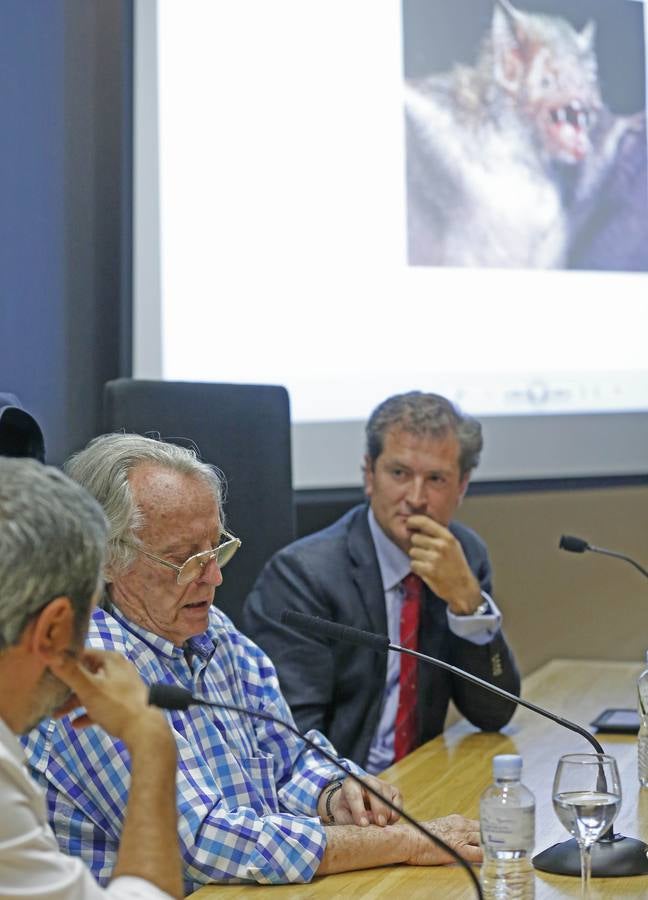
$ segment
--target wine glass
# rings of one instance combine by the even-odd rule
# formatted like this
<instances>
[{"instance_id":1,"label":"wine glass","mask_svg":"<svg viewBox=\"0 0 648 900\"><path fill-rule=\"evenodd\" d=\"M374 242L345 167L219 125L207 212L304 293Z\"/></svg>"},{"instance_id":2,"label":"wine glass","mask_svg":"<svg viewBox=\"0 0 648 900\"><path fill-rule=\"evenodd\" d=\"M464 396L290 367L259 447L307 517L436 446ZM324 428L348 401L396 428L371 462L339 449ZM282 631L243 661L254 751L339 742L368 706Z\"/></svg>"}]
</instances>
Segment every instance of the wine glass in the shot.
<instances>
[{"instance_id":1,"label":"wine glass","mask_svg":"<svg viewBox=\"0 0 648 900\"><path fill-rule=\"evenodd\" d=\"M580 848L581 864L581 897L589 897L591 870L591 846L615 821L621 806L622 792L616 760L609 755L578 753L565 755L559 759L553 785L553 803L556 814L563 825L576 839Z\"/></svg>"}]
</instances>

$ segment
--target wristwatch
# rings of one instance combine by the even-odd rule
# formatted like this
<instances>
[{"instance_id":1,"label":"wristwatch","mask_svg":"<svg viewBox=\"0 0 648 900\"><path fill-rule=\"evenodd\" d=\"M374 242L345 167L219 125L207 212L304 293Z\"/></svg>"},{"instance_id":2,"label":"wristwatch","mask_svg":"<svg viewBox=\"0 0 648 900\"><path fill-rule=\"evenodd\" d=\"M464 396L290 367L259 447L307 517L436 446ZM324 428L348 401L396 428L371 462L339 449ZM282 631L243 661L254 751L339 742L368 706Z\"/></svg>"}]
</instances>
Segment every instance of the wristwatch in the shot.
<instances>
[{"instance_id":1,"label":"wristwatch","mask_svg":"<svg viewBox=\"0 0 648 900\"><path fill-rule=\"evenodd\" d=\"M336 780L327 786L326 791L325 809L326 813L326 819L322 821L326 825L335 825L335 818L332 812L331 806L331 802L334 794L342 788L343 784L343 780Z\"/></svg>"}]
</instances>

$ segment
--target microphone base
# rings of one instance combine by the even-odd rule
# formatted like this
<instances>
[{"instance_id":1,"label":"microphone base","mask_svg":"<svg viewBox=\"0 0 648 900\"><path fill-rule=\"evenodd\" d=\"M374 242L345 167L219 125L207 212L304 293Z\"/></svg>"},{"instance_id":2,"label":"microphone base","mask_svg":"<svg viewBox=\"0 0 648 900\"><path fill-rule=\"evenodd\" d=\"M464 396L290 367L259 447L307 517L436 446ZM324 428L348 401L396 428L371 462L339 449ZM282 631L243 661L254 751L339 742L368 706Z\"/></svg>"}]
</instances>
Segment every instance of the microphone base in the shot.
<instances>
[{"instance_id":1,"label":"microphone base","mask_svg":"<svg viewBox=\"0 0 648 900\"><path fill-rule=\"evenodd\" d=\"M593 877L623 877L648 874L648 845L637 839L616 834L613 840L598 841L593 844L591 853ZM532 862L535 868L548 873L580 877L580 849L575 838L567 841L555 844L533 857Z\"/></svg>"}]
</instances>

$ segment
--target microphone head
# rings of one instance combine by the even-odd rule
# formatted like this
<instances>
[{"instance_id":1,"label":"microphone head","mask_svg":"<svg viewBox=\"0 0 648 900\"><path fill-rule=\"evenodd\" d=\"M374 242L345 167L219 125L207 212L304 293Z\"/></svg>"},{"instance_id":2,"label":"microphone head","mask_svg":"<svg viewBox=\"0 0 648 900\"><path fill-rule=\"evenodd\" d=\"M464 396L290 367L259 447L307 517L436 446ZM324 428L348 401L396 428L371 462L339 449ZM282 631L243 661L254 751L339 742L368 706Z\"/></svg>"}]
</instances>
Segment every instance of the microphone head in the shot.
<instances>
[{"instance_id":1,"label":"microphone head","mask_svg":"<svg viewBox=\"0 0 648 900\"><path fill-rule=\"evenodd\" d=\"M149 705L168 710L187 710L194 700L190 691L177 685L172 685L161 683L150 685L149 692Z\"/></svg>"},{"instance_id":2,"label":"microphone head","mask_svg":"<svg viewBox=\"0 0 648 900\"><path fill-rule=\"evenodd\" d=\"M281 615L282 623L313 635L323 636L333 640L338 640L370 648L377 651L384 651L390 648L389 638L385 635L381 635L366 631L295 611L284 610Z\"/></svg>"},{"instance_id":3,"label":"microphone head","mask_svg":"<svg viewBox=\"0 0 648 900\"><path fill-rule=\"evenodd\" d=\"M574 553L582 553L590 549L590 546L587 541L577 537L569 535L562 535L559 544L559 548Z\"/></svg>"}]
</instances>

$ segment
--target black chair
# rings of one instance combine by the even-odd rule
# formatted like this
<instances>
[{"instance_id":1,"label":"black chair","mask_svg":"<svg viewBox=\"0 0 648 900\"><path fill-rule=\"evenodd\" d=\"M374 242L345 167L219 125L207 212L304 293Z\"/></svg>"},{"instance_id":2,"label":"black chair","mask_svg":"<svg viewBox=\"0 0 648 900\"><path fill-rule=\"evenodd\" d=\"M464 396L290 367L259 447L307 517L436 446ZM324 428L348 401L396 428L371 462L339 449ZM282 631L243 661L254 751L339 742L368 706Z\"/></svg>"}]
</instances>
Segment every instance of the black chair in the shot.
<instances>
[{"instance_id":1,"label":"black chair","mask_svg":"<svg viewBox=\"0 0 648 900\"><path fill-rule=\"evenodd\" d=\"M24 409L16 396L8 393L0 393L0 456L35 458L41 462L45 462L45 445L42 431L36 419Z\"/></svg>"},{"instance_id":2,"label":"black chair","mask_svg":"<svg viewBox=\"0 0 648 900\"><path fill-rule=\"evenodd\" d=\"M289 399L285 388L276 386L172 382L119 379L106 383L104 391L104 429L109 432L122 430L157 437L184 445L193 442L203 460L217 466L225 474L227 485L225 509L227 528L242 539L242 548L225 569L223 585L217 590L216 602L240 628L243 603L263 565L273 553L293 540L295 536L292 484Z\"/></svg>"}]
</instances>

